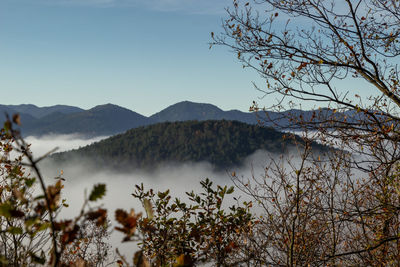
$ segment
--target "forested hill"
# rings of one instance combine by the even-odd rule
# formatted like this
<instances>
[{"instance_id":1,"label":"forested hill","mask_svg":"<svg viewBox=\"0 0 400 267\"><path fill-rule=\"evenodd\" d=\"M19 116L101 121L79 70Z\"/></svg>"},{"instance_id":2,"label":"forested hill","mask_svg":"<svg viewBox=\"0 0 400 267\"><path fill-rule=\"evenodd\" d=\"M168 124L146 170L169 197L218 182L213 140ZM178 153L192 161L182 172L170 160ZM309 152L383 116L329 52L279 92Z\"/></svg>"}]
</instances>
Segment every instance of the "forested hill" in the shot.
<instances>
[{"instance_id":1,"label":"forested hill","mask_svg":"<svg viewBox=\"0 0 400 267\"><path fill-rule=\"evenodd\" d=\"M225 168L231 166L240 166L244 159L259 149L263 149L267 151L281 153L295 144L292 140L283 138L283 133L271 129L248 124L236 121L214 120L210 121L202 121L168 122L132 129L122 134L117 135L88 146L73 151L55 154L51 158L60 164L71 159L80 160L91 159L100 167L115 168L122 170L134 168L140 168L149 169L166 162L200 162L207 161L217 168ZM315 144L319 149L324 147Z\"/></svg>"}]
</instances>

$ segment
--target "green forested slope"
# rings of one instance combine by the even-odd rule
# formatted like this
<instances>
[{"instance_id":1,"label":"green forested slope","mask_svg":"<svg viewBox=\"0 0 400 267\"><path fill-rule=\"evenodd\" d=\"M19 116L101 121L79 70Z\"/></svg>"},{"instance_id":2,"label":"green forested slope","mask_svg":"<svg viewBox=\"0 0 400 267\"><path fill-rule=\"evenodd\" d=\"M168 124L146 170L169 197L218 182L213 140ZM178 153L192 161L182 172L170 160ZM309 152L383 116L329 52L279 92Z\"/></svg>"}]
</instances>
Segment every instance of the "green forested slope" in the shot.
<instances>
[{"instance_id":1,"label":"green forested slope","mask_svg":"<svg viewBox=\"0 0 400 267\"><path fill-rule=\"evenodd\" d=\"M197 162L206 161L212 163L217 169L241 164L245 158L260 148L270 152L284 152L288 147L293 145L293 141L288 139L284 140L283 133L270 129L234 121L194 121L161 123L145 127L136 128L88 146L72 151L53 155L53 158L59 162L73 158L86 158L93 159L99 166L121 168L150 168L164 162Z\"/></svg>"}]
</instances>

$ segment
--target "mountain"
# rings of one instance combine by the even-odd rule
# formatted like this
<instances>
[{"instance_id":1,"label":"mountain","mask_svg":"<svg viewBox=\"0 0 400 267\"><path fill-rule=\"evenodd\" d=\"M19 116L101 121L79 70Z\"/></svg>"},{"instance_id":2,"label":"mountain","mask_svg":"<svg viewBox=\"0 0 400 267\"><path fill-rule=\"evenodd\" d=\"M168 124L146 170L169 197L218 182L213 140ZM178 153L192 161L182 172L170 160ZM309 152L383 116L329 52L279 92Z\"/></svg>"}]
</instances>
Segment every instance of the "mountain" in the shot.
<instances>
[{"instance_id":1,"label":"mountain","mask_svg":"<svg viewBox=\"0 0 400 267\"><path fill-rule=\"evenodd\" d=\"M170 106L163 110L149 117L146 117L133 111L112 104L100 105L88 110L84 110L77 107L61 105L46 107L39 107L30 104L16 105L0 105L0 113L6 113L11 114L20 113L22 125L20 130L24 136L34 135L39 136L50 134L70 134L75 133L88 136L111 135L121 133L129 129L156 123L165 122L196 120L200 121L207 120L235 120L251 124L257 124L257 117L255 113L247 113L236 110L224 111L214 105L202 103L196 103L188 101L183 101ZM4 118L0 121L3 122Z\"/></svg>"},{"instance_id":2,"label":"mountain","mask_svg":"<svg viewBox=\"0 0 400 267\"><path fill-rule=\"evenodd\" d=\"M128 169L140 168L151 169L160 164L171 162L208 162L220 170L233 166L240 166L246 157L261 149L271 152L281 153L295 145L293 139L284 139L284 134L273 129L244 123L236 121L216 120L203 121L167 122L137 128L76 150L54 154L51 158L56 162L61 163L71 160L76 160L83 162L93 160L98 168ZM314 143L315 148L325 150L323 146ZM296 137L296 142L302 142L300 138Z\"/></svg>"},{"instance_id":3,"label":"mountain","mask_svg":"<svg viewBox=\"0 0 400 267\"><path fill-rule=\"evenodd\" d=\"M10 117L14 114L19 113L21 120L21 121L28 122L32 122L36 120L37 119L33 116L27 113L18 112L9 106L4 105L0 105L0 125L2 126L3 124L6 120L6 115L7 113Z\"/></svg>"},{"instance_id":4,"label":"mountain","mask_svg":"<svg viewBox=\"0 0 400 267\"><path fill-rule=\"evenodd\" d=\"M116 105L108 104L97 106L91 109L72 113L55 112L36 120L23 122L22 131L25 135L34 135L38 136L46 134L68 134L77 133L88 136L112 135L114 134L123 132L129 129L149 124L150 120L146 117L130 110Z\"/></svg>"},{"instance_id":5,"label":"mountain","mask_svg":"<svg viewBox=\"0 0 400 267\"><path fill-rule=\"evenodd\" d=\"M163 122L167 122L195 120L201 121L206 120L235 120L248 123L253 124L257 123L257 116L253 113L249 113L238 111L239 110L224 111L217 107L211 104L201 103L196 103L188 101L183 101L170 106L155 114L150 117L155 123Z\"/></svg>"},{"instance_id":6,"label":"mountain","mask_svg":"<svg viewBox=\"0 0 400 267\"><path fill-rule=\"evenodd\" d=\"M70 134L74 133L89 136L112 135L124 132L129 129L157 123L195 120L199 121L210 120L234 120L250 124L261 124L267 127L273 127L280 130L289 131L302 130L303 124L288 119L289 112L293 118L302 118L305 122L314 117L314 122L327 121L332 114L333 110L323 109L307 111L297 110L291 110L283 112L244 112L237 110L224 111L214 105L203 103L196 103L188 101L183 101L170 106L151 116L147 117L125 108L111 104L101 105L88 110L84 110L77 107L61 105L46 107L39 107L27 104L21 105L0 105L0 123L4 122L5 118L1 114L7 113L9 114L20 113L22 125L21 129L24 136L34 135L39 136L50 134ZM342 113L336 113L338 118L346 116L347 121L363 115L349 111ZM317 123L312 127L319 127Z\"/></svg>"},{"instance_id":7,"label":"mountain","mask_svg":"<svg viewBox=\"0 0 400 267\"><path fill-rule=\"evenodd\" d=\"M253 112L244 112L237 110L224 111L213 105L202 103L196 103L188 101L183 101L170 106L155 114L150 117L154 122L167 122L195 120L201 121L206 120L234 120L250 124L260 124L266 127L278 128L281 130L302 130L302 125L288 119L289 117L296 118L301 118L305 121L309 121L313 116L315 121L323 121L333 113L326 109L322 109L306 111L298 110L294 109L282 112L263 111Z\"/></svg>"},{"instance_id":8,"label":"mountain","mask_svg":"<svg viewBox=\"0 0 400 267\"><path fill-rule=\"evenodd\" d=\"M83 111L83 109L77 107L62 105L58 105L47 107L38 107L34 105L30 104L23 104L19 105L0 105L0 120L1 126L6 119L5 113L11 117L14 113L15 114L19 113L21 122L24 124L24 129L28 129L35 128L37 123L40 119L49 115L57 113L64 114L71 114L71 113Z\"/></svg>"},{"instance_id":9,"label":"mountain","mask_svg":"<svg viewBox=\"0 0 400 267\"><path fill-rule=\"evenodd\" d=\"M322 122L325 117L332 115L332 111L325 109L314 110L306 111L294 109L282 112L263 111L253 112L244 112L237 110L224 111L215 106L210 104L190 102L191 101L183 101L170 106L155 114L150 117L155 123L166 122L196 120L200 121L207 120L234 120L250 124L260 124L266 127L277 127L279 124L279 128L287 130L292 129L292 130L301 129L302 126L288 119L290 117L297 118L301 118L306 121L308 121L314 116L317 121L318 117Z\"/></svg>"},{"instance_id":10,"label":"mountain","mask_svg":"<svg viewBox=\"0 0 400 267\"><path fill-rule=\"evenodd\" d=\"M34 105L30 104L23 104L19 105L9 105L5 106L17 113L28 114L36 118L40 118L44 117L53 113L58 113L67 114L79 112L84 111L83 109L77 107L64 105L57 105L46 107L38 107Z\"/></svg>"}]
</instances>

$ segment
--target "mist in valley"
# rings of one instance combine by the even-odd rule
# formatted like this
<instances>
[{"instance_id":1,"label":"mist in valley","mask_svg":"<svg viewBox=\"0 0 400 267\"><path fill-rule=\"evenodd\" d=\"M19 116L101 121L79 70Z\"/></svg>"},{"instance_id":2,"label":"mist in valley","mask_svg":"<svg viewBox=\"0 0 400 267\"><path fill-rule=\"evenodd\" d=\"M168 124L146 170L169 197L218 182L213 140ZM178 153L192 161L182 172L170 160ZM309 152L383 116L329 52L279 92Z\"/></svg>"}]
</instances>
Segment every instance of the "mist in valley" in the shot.
<instances>
[{"instance_id":1,"label":"mist in valley","mask_svg":"<svg viewBox=\"0 0 400 267\"><path fill-rule=\"evenodd\" d=\"M25 141L29 144L31 144L31 149L33 153L36 157L41 156L56 148L57 148L57 152L61 152L79 148L99 141L108 137L109 136L100 136L96 137L88 138L80 134L72 134L58 135L51 134L45 135L40 137L32 136L25 137Z\"/></svg>"},{"instance_id":2,"label":"mist in valley","mask_svg":"<svg viewBox=\"0 0 400 267\"><path fill-rule=\"evenodd\" d=\"M49 158L40 162L39 166L47 185L55 182L57 177L61 175L65 180L62 198L66 200L69 206L63 209L59 216L63 218L72 218L78 215L84 201L85 194L89 194L94 184L105 183L107 187L106 196L101 200L96 202L95 205L101 205L107 209L112 224L110 229L115 228L114 213L116 209L121 208L129 211L132 207L137 212L145 212L139 201L132 196L136 184L143 184L146 190L151 188L157 191L164 191L170 189L172 196L187 200L185 192L194 191L200 193L201 189L200 181L208 178L213 181L215 186L234 185L231 177L232 171L244 179L251 179L252 175L259 177L263 177L265 167L273 157L277 159L278 155L273 155L265 151L258 151L248 157L242 167L216 171L211 164L206 162L196 163L166 163L158 166L150 172L139 170L130 171L118 170L107 170L98 168L91 160L75 160L54 164ZM27 137L26 141L31 144L32 153L36 158L41 156L59 146L58 152L65 151L87 145L105 138L101 137L86 139L78 135L52 135L40 138L36 137ZM130 256L137 246L132 243L121 243L123 235L113 230L110 242L113 247L112 252L118 247L123 254ZM225 200L225 207L237 204L233 197L238 198L240 202L251 199L237 188L232 195L228 195Z\"/></svg>"}]
</instances>

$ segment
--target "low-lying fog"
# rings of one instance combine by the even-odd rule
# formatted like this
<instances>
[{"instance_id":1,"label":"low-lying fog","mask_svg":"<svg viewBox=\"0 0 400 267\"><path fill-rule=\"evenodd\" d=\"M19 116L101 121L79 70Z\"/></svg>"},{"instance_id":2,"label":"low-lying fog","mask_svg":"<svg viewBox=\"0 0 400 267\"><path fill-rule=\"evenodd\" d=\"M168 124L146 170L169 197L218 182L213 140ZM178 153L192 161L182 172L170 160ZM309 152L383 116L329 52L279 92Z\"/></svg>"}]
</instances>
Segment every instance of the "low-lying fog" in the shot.
<instances>
[{"instance_id":1,"label":"low-lying fog","mask_svg":"<svg viewBox=\"0 0 400 267\"><path fill-rule=\"evenodd\" d=\"M91 138L85 138L81 135L75 134L68 135L46 135L42 137L38 137L30 136L25 138L25 141L31 145L31 149L36 156L41 156L57 147L58 148L57 152L60 152L79 148L101 140L107 138L107 136L102 136Z\"/></svg>"},{"instance_id":2,"label":"low-lying fog","mask_svg":"<svg viewBox=\"0 0 400 267\"><path fill-rule=\"evenodd\" d=\"M243 168L227 170L223 172L215 172L210 164L206 163L187 163L167 165L158 168L149 174L139 170L134 172L124 173L123 171L118 173L111 171L101 171L93 168L91 162L68 163L66 161L62 168L65 188L63 198L67 199L69 206L62 211L61 216L71 218L77 215L83 203L85 189L89 194L93 185L97 183L106 183L107 187L106 197L97 203L103 203L108 210L109 216L113 223L112 228L115 226L113 219L115 209L120 208L128 210L133 208L138 212L143 212L143 209L138 201L132 197L135 185L143 183L146 189L163 190L170 189L173 196L180 197L186 201L185 192L193 190L199 192L201 187L199 183L202 179L209 178L213 181L215 185L233 185L229 175L233 171L245 177L251 177L252 170L254 175L262 175L268 159L270 158L266 152L259 151L248 158ZM34 155L38 157L43 155L55 147L59 147L58 152L80 147L97 141L105 137L100 137L92 139L85 139L75 135L69 135L53 136L55 135L41 138L31 137L26 138L27 142L32 144L31 148ZM113 232L110 241L114 248L118 247L124 254L131 255L136 246L128 243L121 244L122 234ZM61 169L57 169L47 162L40 163L41 171L46 178L47 184L56 182L54 177L60 175ZM234 203L232 196L228 196L227 201L228 206ZM236 191L236 196L241 196L240 192ZM242 195L240 200L247 200Z\"/></svg>"}]
</instances>

